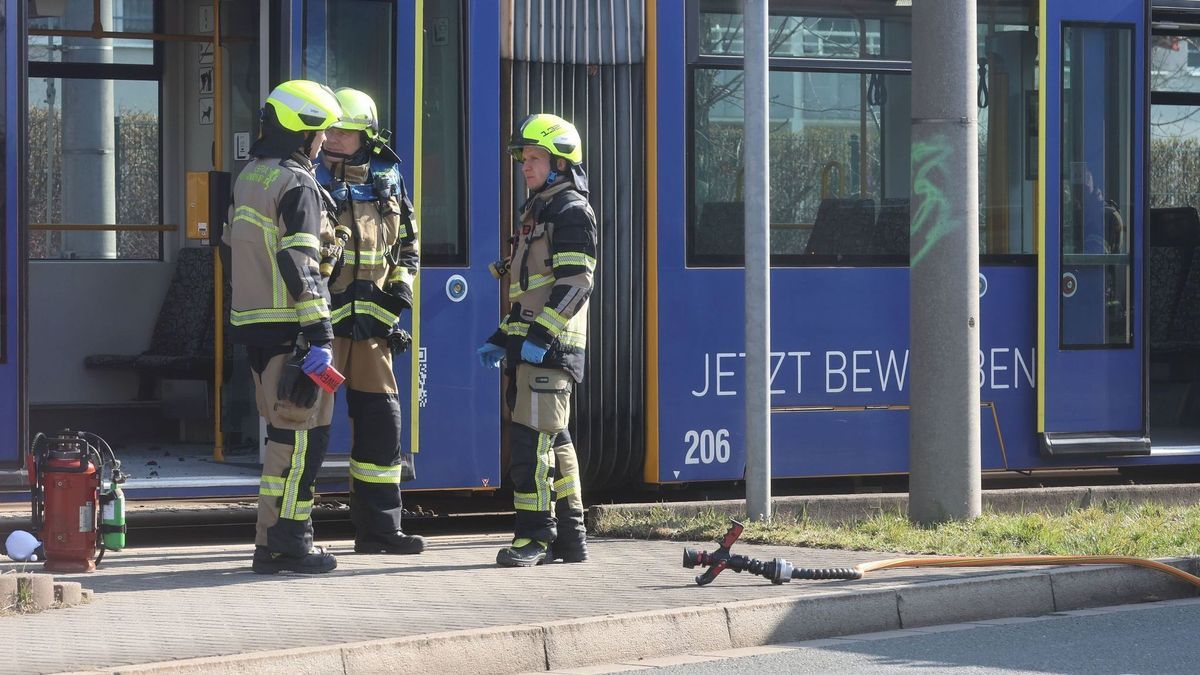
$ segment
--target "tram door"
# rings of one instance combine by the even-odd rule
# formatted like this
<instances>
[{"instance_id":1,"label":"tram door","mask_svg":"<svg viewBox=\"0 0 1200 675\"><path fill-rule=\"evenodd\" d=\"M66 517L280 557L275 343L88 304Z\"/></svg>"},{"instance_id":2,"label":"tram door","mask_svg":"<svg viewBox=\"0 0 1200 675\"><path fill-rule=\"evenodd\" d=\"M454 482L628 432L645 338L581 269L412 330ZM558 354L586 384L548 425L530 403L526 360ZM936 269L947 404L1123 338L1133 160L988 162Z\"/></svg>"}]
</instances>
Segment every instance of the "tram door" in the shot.
<instances>
[{"instance_id":1,"label":"tram door","mask_svg":"<svg viewBox=\"0 0 1200 675\"><path fill-rule=\"evenodd\" d=\"M377 102L384 125L393 131L393 145L402 159L402 173L417 212L422 254L417 306L400 319L415 339L410 351L394 359L403 418L402 447L415 455L416 481L404 484L405 489L495 489L499 484L499 380L495 371L483 372L474 351L498 325L498 286L486 266L496 258L500 162L498 4L490 1L425 0L412 3L369 0L306 0L304 7L304 43L292 71L334 87L354 87L370 93ZM337 396L327 468L331 470L347 461L354 435L347 416L346 395ZM479 104L468 110L468 101L496 101L492 110ZM392 55L391 60L378 58L381 50Z\"/></svg>"},{"instance_id":2,"label":"tram door","mask_svg":"<svg viewBox=\"0 0 1200 675\"><path fill-rule=\"evenodd\" d=\"M1039 265L1038 429L1044 453L1051 456L1148 454L1144 388L1145 348L1141 274L1145 213L1144 157L1145 143L1147 5L1141 0L1106 0L1043 2L1040 51L1041 181L1042 226Z\"/></svg>"},{"instance_id":3,"label":"tram door","mask_svg":"<svg viewBox=\"0 0 1200 675\"><path fill-rule=\"evenodd\" d=\"M19 280L20 261L19 220L19 173L14 169L17 165L19 109L20 61L8 58L10 45L19 38L19 23L11 18L18 15L16 0L7 0L0 7L0 70L0 88L4 93L4 105L0 109L0 154L4 161L0 174L0 248L0 472L16 467L20 461L21 433L23 417L21 406L21 381L19 330L22 296Z\"/></svg>"}]
</instances>

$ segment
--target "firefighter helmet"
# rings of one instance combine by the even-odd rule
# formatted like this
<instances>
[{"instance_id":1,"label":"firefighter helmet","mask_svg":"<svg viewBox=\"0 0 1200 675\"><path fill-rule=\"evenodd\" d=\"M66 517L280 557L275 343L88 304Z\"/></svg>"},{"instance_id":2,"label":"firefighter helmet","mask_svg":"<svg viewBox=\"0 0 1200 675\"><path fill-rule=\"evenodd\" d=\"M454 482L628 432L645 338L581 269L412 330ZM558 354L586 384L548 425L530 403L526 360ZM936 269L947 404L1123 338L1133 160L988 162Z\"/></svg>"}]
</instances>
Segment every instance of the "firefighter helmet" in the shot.
<instances>
[{"instance_id":1,"label":"firefighter helmet","mask_svg":"<svg viewBox=\"0 0 1200 675\"><path fill-rule=\"evenodd\" d=\"M509 142L508 149L515 160L522 161L524 147L539 147L549 152L552 157L560 157L575 166L581 165L583 158L582 145L579 133L571 123L555 115L542 113L528 116L519 125Z\"/></svg>"},{"instance_id":2,"label":"firefighter helmet","mask_svg":"<svg viewBox=\"0 0 1200 675\"><path fill-rule=\"evenodd\" d=\"M271 108L279 126L288 131L303 132L324 130L338 121L342 115L341 107L333 91L323 85L307 80L290 80L278 85L266 99L266 106Z\"/></svg>"},{"instance_id":3,"label":"firefighter helmet","mask_svg":"<svg viewBox=\"0 0 1200 675\"><path fill-rule=\"evenodd\" d=\"M342 111L342 118L333 124L332 127L349 131L363 131L369 140L374 141L378 135L379 127L377 108L372 98L363 92L352 88L344 87L336 90L335 94Z\"/></svg>"}]
</instances>

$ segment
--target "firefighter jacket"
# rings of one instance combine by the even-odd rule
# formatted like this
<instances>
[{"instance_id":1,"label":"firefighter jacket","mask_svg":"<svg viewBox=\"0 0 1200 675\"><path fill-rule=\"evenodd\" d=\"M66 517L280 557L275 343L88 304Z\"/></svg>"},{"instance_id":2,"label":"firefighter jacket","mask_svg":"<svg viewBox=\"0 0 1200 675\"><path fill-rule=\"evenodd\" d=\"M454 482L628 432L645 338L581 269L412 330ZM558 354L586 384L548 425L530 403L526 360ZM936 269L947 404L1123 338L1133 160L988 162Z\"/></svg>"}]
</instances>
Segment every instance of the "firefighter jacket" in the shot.
<instances>
[{"instance_id":1,"label":"firefighter jacket","mask_svg":"<svg viewBox=\"0 0 1200 675\"><path fill-rule=\"evenodd\" d=\"M579 191L568 178L531 195L520 213L520 224L508 270L510 310L489 341L506 349L509 368L513 370L520 361L522 342L527 339L549 348L541 367L563 368L578 382L582 382L587 340L587 305L593 286L593 278L596 261L597 229L595 217L584 192Z\"/></svg>"},{"instance_id":2,"label":"firefighter jacket","mask_svg":"<svg viewBox=\"0 0 1200 675\"><path fill-rule=\"evenodd\" d=\"M337 215L337 229L329 242L342 247L340 263L334 266L330 281L334 335L357 340L386 337L396 323L401 312L412 307L414 281L419 269L419 244L416 220L397 164L375 158L368 163L358 165L334 164L335 177L323 163L318 163L317 180L331 192ZM335 241L337 232L346 239Z\"/></svg>"},{"instance_id":3,"label":"firefighter jacket","mask_svg":"<svg viewBox=\"0 0 1200 675\"><path fill-rule=\"evenodd\" d=\"M252 346L269 347L294 341L301 332L311 344L329 344L333 339L327 283L319 274L318 253L322 236L332 229L329 212L332 203L314 179L312 162L300 152L284 159L260 157L248 162L234 183L229 225L223 234L223 240L231 249L232 300L230 310L231 340Z\"/></svg>"}]
</instances>

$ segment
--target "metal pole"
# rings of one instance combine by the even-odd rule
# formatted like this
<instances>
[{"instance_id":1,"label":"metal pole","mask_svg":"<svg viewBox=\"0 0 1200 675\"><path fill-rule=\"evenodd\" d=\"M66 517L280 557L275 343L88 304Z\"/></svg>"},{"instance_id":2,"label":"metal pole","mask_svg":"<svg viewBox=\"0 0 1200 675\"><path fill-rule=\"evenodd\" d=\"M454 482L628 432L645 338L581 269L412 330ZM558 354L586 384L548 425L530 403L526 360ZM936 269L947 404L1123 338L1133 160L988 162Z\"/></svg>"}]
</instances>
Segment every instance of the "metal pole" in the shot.
<instances>
[{"instance_id":1,"label":"metal pole","mask_svg":"<svg viewBox=\"0 0 1200 675\"><path fill-rule=\"evenodd\" d=\"M117 223L117 169L115 158L117 144L114 101L114 80L104 79L63 78L61 116L62 183L61 188L62 223L111 225ZM70 231L62 233L61 256L69 258L92 259L115 259L119 256L116 230L95 230L86 232ZM111 64L113 60L113 40L74 37L63 39L63 61L93 64ZM66 19L74 25L83 25L88 19L95 25L104 22L112 26L112 0L99 0L90 7L81 3L67 4Z\"/></svg>"},{"instance_id":2,"label":"metal pole","mask_svg":"<svg viewBox=\"0 0 1200 675\"><path fill-rule=\"evenodd\" d=\"M912 41L912 196L910 304L911 320L911 379L909 519L924 524L977 517L980 513L980 403L978 373L979 336L977 108L976 99L976 8L974 0L948 2L913 2L912 29L931 38Z\"/></svg>"},{"instance_id":3,"label":"metal pole","mask_svg":"<svg viewBox=\"0 0 1200 675\"><path fill-rule=\"evenodd\" d=\"M769 163L768 110L769 104L767 18L767 0L744 0L744 84L745 98L744 113L745 155L744 188L745 284L745 434L747 515L752 520L769 520L771 516L771 452L769 380L770 325L769 197Z\"/></svg>"}]
</instances>

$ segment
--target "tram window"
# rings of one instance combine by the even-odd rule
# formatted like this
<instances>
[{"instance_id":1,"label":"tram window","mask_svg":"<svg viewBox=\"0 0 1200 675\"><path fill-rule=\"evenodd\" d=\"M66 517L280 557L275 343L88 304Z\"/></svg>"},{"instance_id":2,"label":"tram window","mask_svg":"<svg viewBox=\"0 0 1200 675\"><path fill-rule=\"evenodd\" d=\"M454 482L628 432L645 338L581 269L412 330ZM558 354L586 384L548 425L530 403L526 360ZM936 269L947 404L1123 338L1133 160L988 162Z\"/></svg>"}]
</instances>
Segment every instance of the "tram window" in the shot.
<instances>
[{"instance_id":1,"label":"tram window","mask_svg":"<svg viewBox=\"0 0 1200 675\"><path fill-rule=\"evenodd\" d=\"M1200 208L1200 105L1159 105L1151 106L1150 173L1150 208L1188 206Z\"/></svg>"},{"instance_id":2,"label":"tram window","mask_svg":"<svg viewBox=\"0 0 1200 675\"><path fill-rule=\"evenodd\" d=\"M67 30L90 31L97 17L107 32L154 32L154 0L114 0L110 3L99 3L100 15L96 16L94 0L67 0L62 3L29 3L29 62L101 63L146 65L154 63L154 43L149 40L120 39L97 40L90 38L64 38L60 36L42 36L33 34L40 30L62 31Z\"/></svg>"},{"instance_id":3,"label":"tram window","mask_svg":"<svg viewBox=\"0 0 1200 675\"><path fill-rule=\"evenodd\" d=\"M979 55L982 65L977 84L979 145L979 249L986 262L997 261L997 256L1029 256L1035 252L1035 200L1038 154L1038 96L1035 88L1038 41L1036 35L1008 8L985 11L981 3L979 33Z\"/></svg>"},{"instance_id":4,"label":"tram window","mask_svg":"<svg viewBox=\"0 0 1200 675\"><path fill-rule=\"evenodd\" d=\"M909 190L909 82L904 70L911 58L911 11L904 3L804 0L771 2L769 24L771 61L772 249L774 265L898 265L906 263ZM1037 5L1029 0L978 0L979 56L986 61L979 82L980 253L989 262L1029 262L1034 252L1037 147L1036 36L1030 24ZM741 237L741 107L740 56L743 50L741 4L735 0L694 0L691 6L691 150L688 167L692 198L688 222L688 265L739 265L742 257L729 253L728 241Z\"/></svg>"},{"instance_id":5,"label":"tram window","mask_svg":"<svg viewBox=\"0 0 1200 675\"><path fill-rule=\"evenodd\" d=\"M907 252L911 112L908 75L772 71L770 79L771 250L774 264L905 264ZM740 256L729 254L742 243L742 191L744 170L742 141L743 99L741 70L698 68L693 73L692 145L693 207L689 240L689 262L700 265L740 265Z\"/></svg>"},{"instance_id":6,"label":"tram window","mask_svg":"<svg viewBox=\"0 0 1200 675\"><path fill-rule=\"evenodd\" d=\"M770 42L769 50L772 57L832 58L840 59L879 58L906 60L910 58L909 22L911 14L910 7L880 3L867 9L849 7L845 0L834 2L803 0L803 2L771 3L769 20ZM737 0L703 0L699 3L698 24L698 50L701 55L742 55L744 47L742 31L741 3Z\"/></svg>"},{"instance_id":7,"label":"tram window","mask_svg":"<svg viewBox=\"0 0 1200 675\"><path fill-rule=\"evenodd\" d=\"M385 127L391 127L393 118L394 62L389 56L395 53L395 24L393 3L386 0L340 0L335 2L307 3L306 14L308 25L305 36L304 57L304 77L325 83L333 88L348 87L361 90L372 97Z\"/></svg>"},{"instance_id":8,"label":"tram window","mask_svg":"<svg viewBox=\"0 0 1200 675\"><path fill-rule=\"evenodd\" d=\"M1066 24L1062 36L1062 189L1061 232L1062 266L1065 274L1073 274L1076 280L1070 303L1063 302L1061 335L1064 347L1122 346L1132 343L1131 298L1131 261L1129 235L1132 162L1132 30L1126 27Z\"/></svg>"},{"instance_id":9,"label":"tram window","mask_svg":"<svg viewBox=\"0 0 1200 675\"><path fill-rule=\"evenodd\" d=\"M161 223L159 92L158 81L29 77L28 86L26 178L28 191L29 257L37 259L118 259L157 260L161 258L161 232L145 230ZM118 226L138 226L123 230ZM87 100L86 105L72 103Z\"/></svg>"},{"instance_id":10,"label":"tram window","mask_svg":"<svg viewBox=\"0 0 1200 675\"><path fill-rule=\"evenodd\" d=\"M461 29L464 25L460 0L433 0L426 2L424 13L425 26L422 137L422 183L425 188L419 196L422 258L424 265L461 265L467 262L466 174L463 93L466 87Z\"/></svg>"},{"instance_id":11,"label":"tram window","mask_svg":"<svg viewBox=\"0 0 1200 675\"><path fill-rule=\"evenodd\" d=\"M1150 78L1153 104L1150 111L1150 204L1151 208L1185 206L1200 207L1200 37L1191 36L1155 34L1150 55Z\"/></svg>"}]
</instances>

